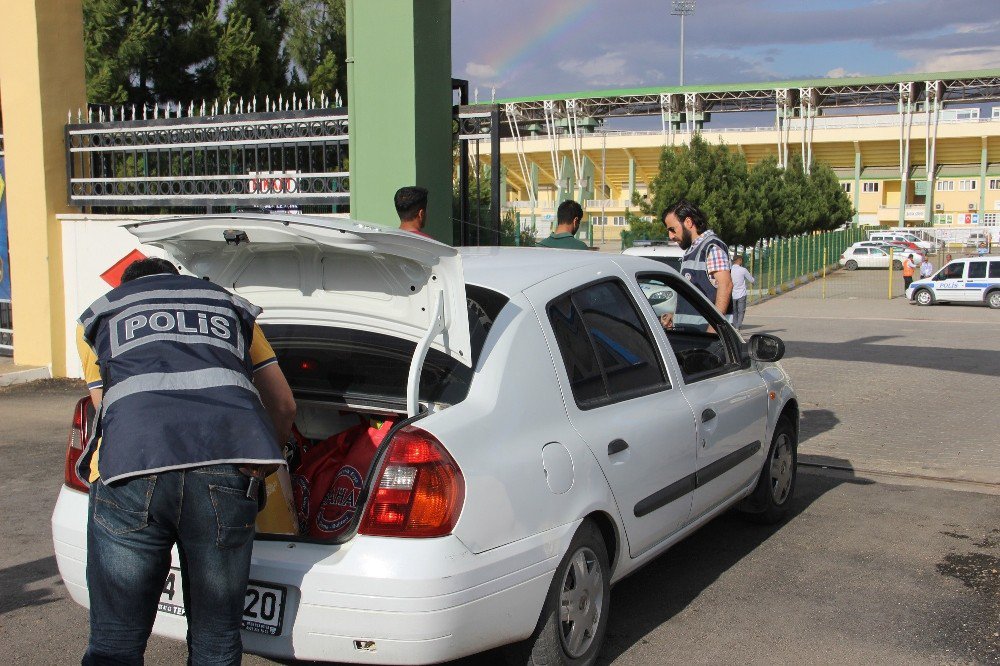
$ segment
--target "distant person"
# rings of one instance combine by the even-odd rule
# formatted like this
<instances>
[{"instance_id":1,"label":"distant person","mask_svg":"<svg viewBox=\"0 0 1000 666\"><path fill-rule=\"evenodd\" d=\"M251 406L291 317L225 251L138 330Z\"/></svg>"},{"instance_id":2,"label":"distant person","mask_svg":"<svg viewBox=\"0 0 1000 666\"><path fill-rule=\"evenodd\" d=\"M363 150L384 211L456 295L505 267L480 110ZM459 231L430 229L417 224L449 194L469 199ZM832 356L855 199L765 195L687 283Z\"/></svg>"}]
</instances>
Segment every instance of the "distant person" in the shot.
<instances>
[{"instance_id":1,"label":"distant person","mask_svg":"<svg viewBox=\"0 0 1000 666\"><path fill-rule=\"evenodd\" d=\"M919 274L921 279L923 279L931 277L934 271L933 265L926 254L922 261L919 268Z\"/></svg>"},{"instance_id":2,"label":"distant person","mask_svg":"<svg viewBox=\"0 0 1000 666\"><path fill-rule=\"evenodd\" d=\"M583 218L583 210L580 204L573 200L564 200L557 209L557 227L551 235L538 243L539 246L551 248L564 249L589 250L588 245L575 237Z\"/></svg>"},{"instance_id":3,"label":"distant person","mask_svg":"<svg viewBox=\"0 0 1000 666\"><path fill-rule=\"evenodd\" d=\"M423 231L426 220L428 197L428 189L417 186L408 186L398 189L394 196L394 205L400 220L399 229L429 238L432 237Z\"/></svg>"},{"instance_id":4,"label":"distant person","mask_svg":"<svg viewBox=\"0 0 1000 666\"><path fill-rule=\"evenodd\" d=\"M907 258L903 261L902 268L902 275L904 283L904 290L908 289L913 280L913 277L916 267L914 260L913 254L909 254Z\"/></svg>"},{"instance_id":5,"label":"distant person","mask_svg":"<svg viewBox=\"0 0 1000 666\"><path fill-rule=\"evenodd\" d=\"M731 275L733 284L732 298L733 300L733 324L735 328L740 329L744 318L748 293L746 283L755 284L755 279L751 274L743 265L744 260L742 255L736 255L732 261Z\"/></svg>"},{"instance_id":6,"label":"distant person","mask_svg":"<svg viewBox=\"0 0 1000 666\"><path fill-rule=\"evenodd\" d=\"M695 205L683 199L664 210L661 220L668 230L669 237L685 251L680 272L714 304L718 310L729 318L733 313L733 282L728 246L708 226L707 216ZM681 323L676 316L674 321Z\"/></svg>"},{"instance_id":7,"label":"distant person","mask_svg":"<svg viewBox=\"0 0 1000 666\"><path fill-rule=\"evenodd\" d=\"M946 265L951 262L953 258L951 253L947 254L946 254L944 262Z\"/></svg>"}]
</instances>

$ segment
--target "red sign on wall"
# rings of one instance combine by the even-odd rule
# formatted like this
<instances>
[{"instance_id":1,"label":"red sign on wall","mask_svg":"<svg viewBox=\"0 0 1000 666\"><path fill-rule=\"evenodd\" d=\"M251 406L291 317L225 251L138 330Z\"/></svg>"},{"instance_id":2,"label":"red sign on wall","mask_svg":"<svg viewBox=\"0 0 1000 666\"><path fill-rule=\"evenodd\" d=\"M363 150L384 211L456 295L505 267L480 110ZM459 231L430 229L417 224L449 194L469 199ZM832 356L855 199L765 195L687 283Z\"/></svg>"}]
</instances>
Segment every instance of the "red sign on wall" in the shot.
<instances>
[{"instance_id":1,"label":"red sign on wall","mask_svg":"<svg viewBox=\"0 0 1000 666\"><path fill-rule=\"evenodd\" d=\"M100 277L113 288L119 286L121 282L122 274L133 262L148 258L138 250L133 250L118 261L107 270L100 274Z\"/></svg>"}]
</instances>

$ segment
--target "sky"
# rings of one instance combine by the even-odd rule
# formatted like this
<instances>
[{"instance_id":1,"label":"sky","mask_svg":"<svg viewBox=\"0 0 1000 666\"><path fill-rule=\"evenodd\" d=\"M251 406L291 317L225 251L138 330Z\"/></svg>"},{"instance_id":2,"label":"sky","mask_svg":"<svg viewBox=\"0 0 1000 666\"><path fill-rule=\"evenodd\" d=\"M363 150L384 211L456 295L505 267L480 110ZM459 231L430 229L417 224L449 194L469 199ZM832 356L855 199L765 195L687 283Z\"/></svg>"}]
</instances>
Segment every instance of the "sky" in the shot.
<instances>
[{"instance_id":1,"label":"sky","mask_svg":"<svg viewBox=\"0 0 1000 666\"><path fill-rule=\"evenodd\" d=\"M697 0L695 14L685 19L685 84L759 82L793 79L1000 68L1000 0ZM470 97L478 87L480 101L488 101L495 85L497 98L593 90L678 85L680 17L670 15L671 0L452 0L452 68L455 76L470 80Z\"/></svg>"}]
</instances>

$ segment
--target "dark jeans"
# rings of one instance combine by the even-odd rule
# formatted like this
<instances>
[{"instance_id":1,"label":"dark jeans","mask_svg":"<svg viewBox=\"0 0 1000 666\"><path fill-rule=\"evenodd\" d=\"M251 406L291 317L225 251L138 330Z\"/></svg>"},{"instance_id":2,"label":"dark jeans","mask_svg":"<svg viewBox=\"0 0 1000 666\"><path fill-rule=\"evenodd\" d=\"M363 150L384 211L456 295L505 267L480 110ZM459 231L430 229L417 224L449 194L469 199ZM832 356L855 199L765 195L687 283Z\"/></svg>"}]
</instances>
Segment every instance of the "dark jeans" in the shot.
<instances>
[{"instance_id":1,"label":"dark jeans","mask_svg":"<svg viewBox=\"0 0 1000 666\"><path fill-rule=\"evenodd\" d=\"M733 300L733 315L732 324L737 330L741 327L745 314L746 310L747 296Z\"/></svg>"},{"instance_id":2,"label":"dark jeans","mask_svg":"<svg viewBox=\"0 0 1000 666\"><path fill-rule=\"evenodd\" d=\"M913 280L912 276L903 276L904 286L904 290L908 288L910 288L909 287Z\"/></svg>"},{"instance_id":3,"label":"dark jeans","mask_svg":"<svg viewBox=\"0 0 1000 666\"><path fill-rule=\"evenodd\" d=\"M246 496L250 480L233 465L216 465L131 478L108 486L99 481L91 485L88 530L87 577L90 599L90 642L82 664L140 665L157 611L157 604L169 570L171 548L176 541L179 552L188 629L188 664L240 664L242 655L240 629L252 549L258 503Z\"/></svg>"}]
</instances>

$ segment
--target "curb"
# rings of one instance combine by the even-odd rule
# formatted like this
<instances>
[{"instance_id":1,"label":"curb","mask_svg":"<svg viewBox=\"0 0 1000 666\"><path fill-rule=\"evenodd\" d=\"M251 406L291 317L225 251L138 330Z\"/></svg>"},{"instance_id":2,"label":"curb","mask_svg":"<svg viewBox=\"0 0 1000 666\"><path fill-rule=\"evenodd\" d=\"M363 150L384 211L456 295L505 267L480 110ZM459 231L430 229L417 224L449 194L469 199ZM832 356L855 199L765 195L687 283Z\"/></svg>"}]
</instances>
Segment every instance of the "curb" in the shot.
<instances>
[{"instance_id":1,"label":"curb","mask_svg":"<svg viewBox=\"0 0 1000 666\"><path fill-rule=\"evenodd\" d=\"M51 379L51 374L49 368L45 367L38 367L4 373L0 374L0 387L4 387L45 379Z\"/></svg>"}]
</instances>

